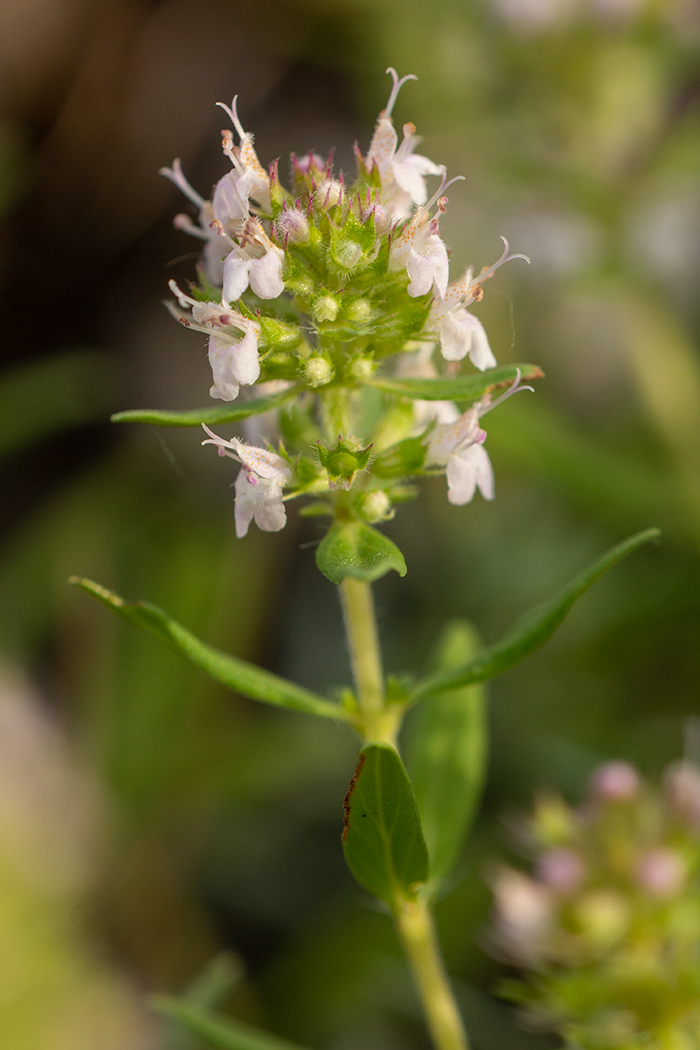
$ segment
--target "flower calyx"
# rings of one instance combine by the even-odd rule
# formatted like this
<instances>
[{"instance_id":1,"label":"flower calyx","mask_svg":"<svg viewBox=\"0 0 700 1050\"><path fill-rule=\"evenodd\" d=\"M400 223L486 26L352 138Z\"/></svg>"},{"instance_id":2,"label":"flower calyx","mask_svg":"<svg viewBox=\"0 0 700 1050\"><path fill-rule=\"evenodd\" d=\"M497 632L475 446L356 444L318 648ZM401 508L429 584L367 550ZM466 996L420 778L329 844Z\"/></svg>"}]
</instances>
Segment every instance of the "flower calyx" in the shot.
<instances>
[{"instance_id":1,"label":"flower calyx","mask_svg":"<svg viewBox=\"0 0 700 1050\"><path fill-rule=\"evenodd\" d=\"M319 440L317 444L319 460L328 473L329 485L331 489L342 489L346 491L350 489L357 473L366 468L371 455L372 445L362 449L351 439L345 440L339 435L338 442L333 449L326 448Z\"/></svg>"}]
</instances>

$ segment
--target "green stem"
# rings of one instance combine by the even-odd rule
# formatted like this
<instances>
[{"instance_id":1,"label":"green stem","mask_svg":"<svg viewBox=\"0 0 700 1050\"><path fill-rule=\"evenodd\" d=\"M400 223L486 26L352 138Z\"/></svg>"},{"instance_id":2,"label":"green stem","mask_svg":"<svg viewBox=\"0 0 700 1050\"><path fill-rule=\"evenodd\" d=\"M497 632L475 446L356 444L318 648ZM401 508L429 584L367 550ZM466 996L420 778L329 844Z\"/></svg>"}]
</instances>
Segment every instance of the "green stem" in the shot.
<instances>
[{"instance_id":1,"label":"green stem","mask_svg":"<svg viewBox=\"0 0 700 1050\"><path fill-rule=\"evenodd\" d=\"M389 743L394 748L403 710L400 705L387 704L372 591L369 583L347 576L339 586L356 693L358 712L355 723L365 743L376 742ZM412 970L436 1050L468 1050L468 1041L442 962L430 911L425 900L410 901L399 898L393 910L398 932Z\"/></svg>"},{"instance_id":2,"label":"green stem","mask_svg":"<svg viewBox=\"0 0 700 1050\"><path fill-rule=\"evenodd\" d=\"M410 964L419 993L431 1035L437 1050L469 1050L468 1039L441 958L431 914L427 903L420 899L416 901L401 900L394 909L394 915L400 938Z\"/></svg>"},{"instance_id":3,"label":"green stem","mask_svg":"<svg viewBox=\"0 0 700 1050\"><path fill-rule=\"evenodd\" d=\"M376 734L385 712L385 692L378 635L372 591L369 583L347 576L340 584L340 593L352 670L355 685L360 721L358 725L366 742L378 740Z\"/></svg>"}]
</instances>

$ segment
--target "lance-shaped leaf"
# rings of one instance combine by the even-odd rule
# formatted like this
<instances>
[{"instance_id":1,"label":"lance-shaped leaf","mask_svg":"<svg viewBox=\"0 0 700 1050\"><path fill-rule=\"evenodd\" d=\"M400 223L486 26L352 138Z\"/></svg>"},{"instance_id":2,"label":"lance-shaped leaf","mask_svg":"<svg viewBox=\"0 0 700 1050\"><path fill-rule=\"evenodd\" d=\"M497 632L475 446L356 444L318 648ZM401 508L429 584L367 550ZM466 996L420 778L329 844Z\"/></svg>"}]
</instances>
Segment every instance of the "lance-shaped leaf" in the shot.
<instances>
[{"instance_id":1,"label":"lance-shaped leaf","mask_svg":"<svg viewBox=\"0 0 700 1050\"><path fill-rule=\"evenodd\" d=\"M452 870L472 821L483 785L487 752L487 735L484 686L476 684L458 689L442 692L417 707L410 715L407 761L430 859L430 891L434 893ZM482 647L473 629L466 621L458 620L448 624L441 640L436 662L439 671L448 671L462 666Z\"/></svg>"},{"instance_id":2,"label":"lance-shaped leaf","mask_svg":"<svg viewBox=\"0 0 700 1050\"><path fill-rule=\"evenodd\" d=\"M530 364L501 366L484 372L450 378L410 378L402 379L378 376L370 380L370 385L388 393L407 398L426 400L476 401L489 391L514 381L520 371L521 380L527 381L543 377L543 372L538 366Z\"/></svg>"},{"instance_id":3,"label":"lance-shaped leaf","mask_svg":"<svg viewBox=\"0 0 700 1050\"><path fill-rule=\"evenodd\" d=\"M209 1046L221 1050L303 1050L298 1045L250 1026L194 1006L187 1002L166 996L156 996L151 999L151 1006L159 1013L176 1023Z\"/></svg>"},{"instance_id":4,"label":"lance-shaped leaf","mask_svg":"<svg viewBox=\"0 0 700 1050\"><path fill-rule=\"evenodd\" d=\"M421 700L437 693L488 680L506 671L546 642L565 617L576 600L601 576L619 561L642 545L660 537L660 529L651 528L634 535L611 549L580 574L551 600L534 608L519 620L509 634L499 642L485 649L476 657L459 668L434 674L420 682L411 693L411 701Z\"/></svg>"},{"instance_id":5,"label":"lance-shaped leaf","mask_svg":"<svg viewBox=\"0 0 700 1050\"><path fill-rule=\"evenodd\" d=\"M247 697L273 705L333 719L346 719L345 714L339 706L285 679L241 659L226 654L202 642L158 607L146 602L126 602L118 595L87 579L72 577L69 582L79 586L128 622L148 631L226 687Z\"/></svg>"},{"instance_id":6,"label":"lance-shaped leaf","mask_svg":"<svg viewBox=\"0 0 700 1050\"><path fill-rule=\"evenodd\" d=\"M407 571L405 560L399 548L384 535L366 524L358 522L349 522L332 526L317 549L316 562L319 569L332 582L338 584L348 576L370 582L393 570L404 576Z\"/></svg>"},{"instance_id":7,"label":"lance-shaped leaf","mask_svg":"<svg viewBox=\"0 0 700 1050\"><path fill-rule=\"evenodd\" d=\"M391 906L400 899L415 897L416 889L428 879L428 854L410 781L398 753L390 745L370 744L362 748L358 765L344 802L343 848L348 865L358 882L371 893Z\"/></svg>"},{"instance_id":8,"label":"lance-shaped leaf","mask_svg":"<svg viewBox=\"0 0 700 1050\"><path fill-rule=\"evenodd\" d=\"M234 404L225 404L216 407L178 411L139 409L122 411L111 416L112 422L139 422L165 426L188 427L204 424L209 425L233 422L259 414L278 407L290 400L299 392L295 387L286 390L266 398L259 398Z\"/></svg>"}]
</instances>

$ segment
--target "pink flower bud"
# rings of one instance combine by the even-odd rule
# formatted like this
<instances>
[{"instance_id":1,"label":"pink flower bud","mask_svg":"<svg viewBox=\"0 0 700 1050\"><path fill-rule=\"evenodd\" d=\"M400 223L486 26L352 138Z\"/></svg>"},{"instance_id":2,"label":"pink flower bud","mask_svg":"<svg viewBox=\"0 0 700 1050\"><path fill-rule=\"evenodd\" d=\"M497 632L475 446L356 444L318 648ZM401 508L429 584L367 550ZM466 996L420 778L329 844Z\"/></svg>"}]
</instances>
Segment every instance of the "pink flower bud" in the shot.
<instances>
[{"instance_id":1,"label":"pink flower bud","mask_svg":"<svg viewBox=\"0 0 700 1050\"><path fill-rule=\"evenodd\" d=\"M561 848L550 850L540 858L537 871L540 880L553 890L562 893L566 894L576 891L582 883L585 876L585 868L582 860L578 853L570 849Z\"/></svg>"},{"instance_id":2,"label":"pink flower bud","mask_svg":"<svg viewBox=\"0 0 700 1050\"><path fill-rule=\"evenodd\" d=\"M665 898L673 895L680 890L685 878L685 869L681 858L678 853L666 847L659 847L647 851L641 858L636 869L636 878L640 886L652 896L659 898Z\"/></svg>"},{"instance_id":3,"label":"pink flower bud","mask_svg":"<svg viewBox=\"0 0 700 1050\"><path fill-rule=\"evenodd\" d=\"M621 761L612 761L601 766L593 773L589 789L592 797L603 802L628 801L632 799L637 795L640 785L640 778L634 767L628 763Z\"/></svg>"},{"instance_id":4,"label":"pink flower bud","mask_svg":"<svg viewBox=\"0 0 700 1050\"><path fill-rule=\"evenodd\" d=\"M297 207L283 210L276 220L275 227L278 240L284 244L289 240L295 243L305 243L309 238L309 223L306 214Z\"/></svg>"},{"instance_id":5,"label":"pink flower bud","mask_svg":"<svg viewBox=\"0 0 700 1050\"><path fill-rule=\"evenodd\" d=\"M670 806L677 816L693 828L700 829L700 768L690 761L680 761L672 765L667 771L665 777L665 791Z\"/></svg>"}]
</instances>

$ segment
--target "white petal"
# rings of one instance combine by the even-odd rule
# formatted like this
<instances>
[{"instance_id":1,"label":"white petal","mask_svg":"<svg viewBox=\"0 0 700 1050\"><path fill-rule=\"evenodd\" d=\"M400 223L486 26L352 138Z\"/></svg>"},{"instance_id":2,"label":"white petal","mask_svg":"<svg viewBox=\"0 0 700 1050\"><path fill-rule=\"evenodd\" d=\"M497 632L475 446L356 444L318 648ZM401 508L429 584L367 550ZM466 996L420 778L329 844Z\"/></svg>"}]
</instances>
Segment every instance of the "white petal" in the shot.
<instances>
[{"instance_id":1,"label":"white petal","mask_svg":"<svg viewBox=\"0 0 700 1050\"><path fill-rule=\"evenodd\" d=\"M269 532L278 531L283 528L286 522L286 513L283 500L281 484L275 480L251 477L245 469L238 473L235 484L236 495L235 500L235 511L236 533L239 538L245 536L253 518L260 529Z\"/></svg>"},{"instance_id":2,"label":"white petal","mask_svg":"<svg viewBox=\"0 0 700 1050\"><path fill-rule=\"evenodd\" d=\"M237 381L242 385L253 385L260 376L260 368L257 344L257 333L251 326L246 333L243 339L233 348L234 352L231 358L231 370Z\"/></svg>"},{"instance_id":3,"label":"white petal","mask_svg":"<svg viewBox=\"0 0 700 1050\"><path fill-rule=\"evenodd\" d=\"M264 299L272 299L277 297L285 290L282 278L282 266L284 254L277 246L272 245L265 255L253 261L250 268L250 285L255 294Z\"/></svg>"},{"instance_id":4,"label":"white petal","mask_svg":"<svg viewBox=\"0 0 700 1050\"><path fill-rule=\"evenodd\" d=\"M465 310L465 315L471 319L473 327L470 354L470 358L475 367L481 371L497 366L497 362L490 347L485 329L479 320Z\"/></svg>"},{"instance_id":5,"label":"white petal","mask_svg":"<svg viewBox=\"0 0 700 1050\"><path fill-rule=\"evenodd\" d=\"M255 446L248 445L234 437L230 443L241 461L248 470L253 472L261 479L273 480L282 483L291 476L290 469L284 459L271 451Z\"/></svg>"},{"instance_id":6,"label":"white petal","mask_svg":"<svg viewBox=\"0 0 700 1050\"><path fill-rule=\"evenodd\" d=\"M401 189L409 194L414 204L419 205L425 204L427 200L427 189L424 178L417 168L413 163L414 158L410 157L402 161L395 161L393 165L393 171L396 182Z\"/></svg>"},{"instance_id":7,"label":"white petal","mask_svg":"<svg viewBox=\"0 0 700 1050\"><path fill-rule=\"evenodd\" d=\"M219 339L213 335L209 337L208 356L212 370L214 382L210 390L210 396L228 401L234 400L238 396L239 390L239 383L232 368L234 356L237 346Z\"/></svg>"},{"instance_id":8,"label":"white petal","mask_svg":"<svg viewBox=\"0 0 700 1050\"><path fill-rule=\"evenodd\" d=\"M411 154L410 158L411 162L421 175L443 175L443 167L433 162L428 158L419 154Z\"/></svg>"},{"instance_id":9,"label":"white petal","mask_svg":"<svg viewBox=\"0 0 700 1050\"><path fill-rule=\"evenodd\" d=\"M223 299L228 302L240 299L248 287L249 281L249 272L252 264L252 260L239 257L236 251L231 251L224 261L223 270Z\"/></svg>"},{"instance_id":10,"label":"white petal","mask_svg":"<svg viewBox=\"0 0 700 1050\"><path fill-rule=\"evenodd\" d=\"M245 470L241 470L237 476L235 483L235 503L234 510L236 534L238 538L242 538L246 535L255 510L255 486L251 485Z\"/></svg>"},{"instance_id":11,"label":"white petal","mask_svg":"<svg viewBox=\"0 0 700 1050\"><path fill-rule=\"evenodd\" d=\"M370 167L372 162L376 164L381 176L387 175L398 143L398 137L390 117L381 117L377 123L366 159L367 166Z\"/></svg>"},{"instance_id":12,"label":"white petal","mask_svg":"<svg viewBox=\"0 0 700 1050\"><path fill-rule=\"evenodd\" d=\"M271 482L265 499L260 501L257 506L254 514L256 524L262 531L273 532L280 531L286 525L286 512L281 489L277 483Z\"/></svg>"},{"instance_id":13,"label":"white petal","mask_svg":"<svg viewBox=\"0 0 700 1050\"><path fill-rule=\"evenodd\" d=\"M225 226L231 221L239 221L248 218L247 198L243 197L239 191L234 173L230 171L216 184L212 201L212 206L215 218Z\"/></svg>"},{"instance_id":14,"label":"white petal","mask_svg":"<svg viewBox=\"0 0 700 1050\"><path fill-rule=\"evenodd\" d=\"M436 426L430 435L427 456L427 462L439 465L447 465L457 447L476 438L479 430L477 413L475 408L469 409L454 422Z\"/></svg>"},{"instance_id":15,"label":"white petal","mask_svg":"<svg viewBox=\"0 0 700 1050\"><path fill-rule=\"evenodd\" d=\"M448 501L454 505L463 505L471 501L478 486L484 498L490 500L494 498L495 486L493 472L488 455L480 444L474 444L450 457L447 465Z\"/></svg>"},{"instance_id":16,"label":"white petal","mask_svg":"<svg viewBox=\"0 0 700 1050\"><path fill-rule=\"evenodd\" d=\"M434 284L440 296L444 297L447 287L449 275L449 265L446 248L440 237L436 234L430 234L417 248L413 248L409 251L406 266L407 272L411 280L407 290L409 295L416 297L426 294L431 290Z\"/></svg>"},{"instance_id":17,"label":"white petal","mask_svg":"<svg viewBox=\"0 0 700 1050\"><path fill-rule=\"evenodd\" d=\"M471 332L468 327L461 325L454 314L447 314L440 326L440 339L442 356L448 361L458 361L463 359L469 351L471 342Z\"/></svg>"},{"instance_id":18,"label":"white petal","mask_svg":"<svg viewBox=\"0 0 700 1050\"><path fill-rule=\"evenodd\" d=\"M217 287L221 287L223 280L223 259L228 249L225 241L218 237L209 239L204 249L204 260L206 275L211 284Z\"/></svg>"}]
</instances>

